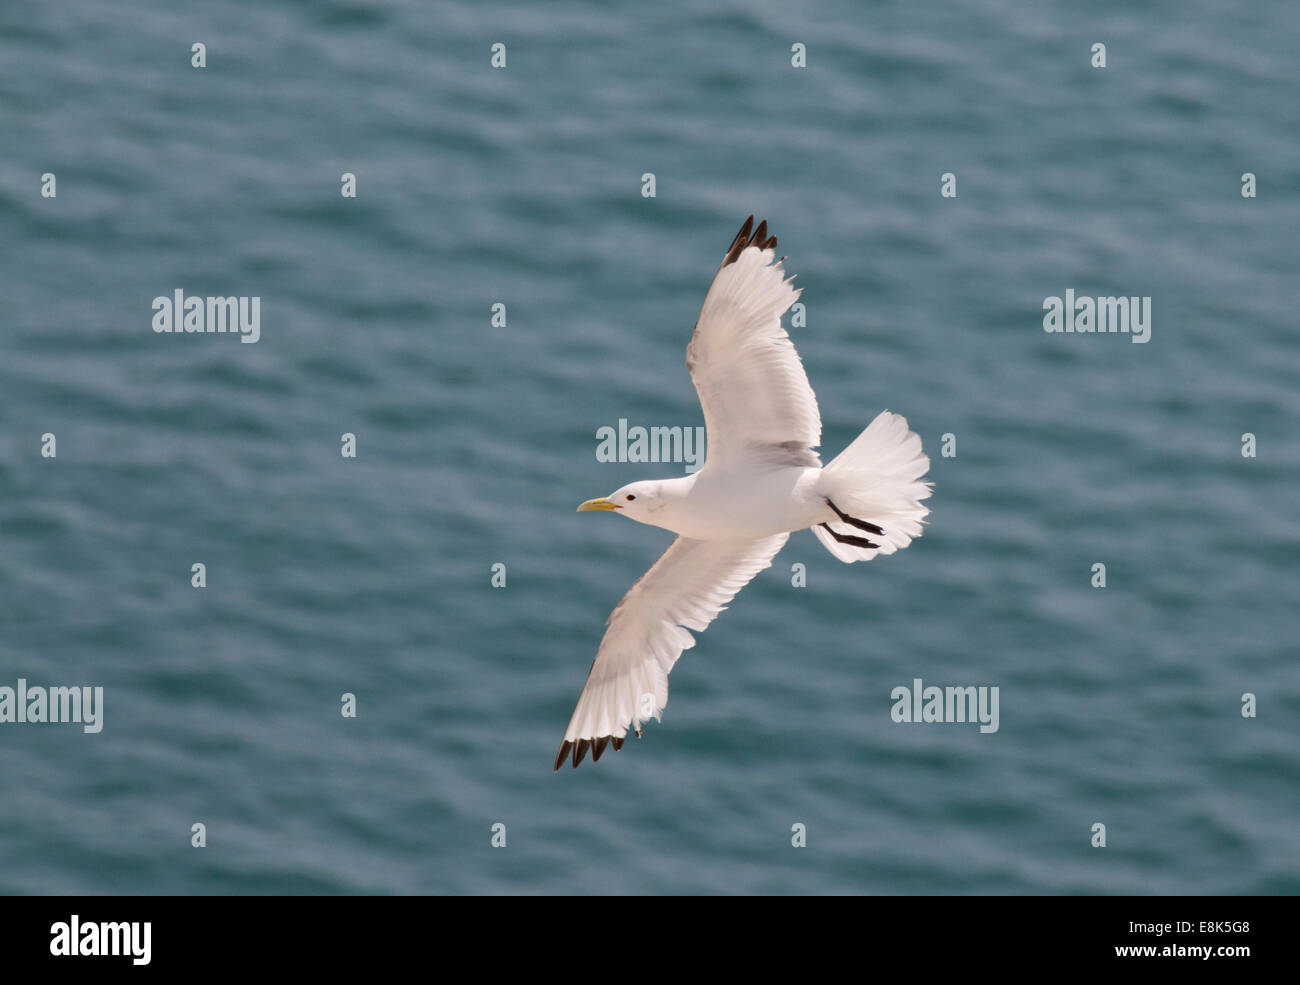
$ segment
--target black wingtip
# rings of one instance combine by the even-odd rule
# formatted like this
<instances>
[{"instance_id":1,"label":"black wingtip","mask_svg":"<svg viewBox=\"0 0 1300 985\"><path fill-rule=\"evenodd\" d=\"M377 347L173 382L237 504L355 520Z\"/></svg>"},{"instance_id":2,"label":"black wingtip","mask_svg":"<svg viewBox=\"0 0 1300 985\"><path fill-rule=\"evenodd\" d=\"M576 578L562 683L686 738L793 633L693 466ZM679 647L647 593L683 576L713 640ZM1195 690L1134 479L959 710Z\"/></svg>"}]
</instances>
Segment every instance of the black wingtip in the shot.
<instances>
[{"instance_id":1,"label":"black wingtip","mask_svg":"<svg viewBox=\"0 0 1300 985\"><path fill-rule=\"evenodd\" d=\"M624 738L608 735L590 739L581 739L574 741L566 740L562 742L554 764L554 771L558 771L567 759L571 757L573 769L577 767L584 759L588 751L591 751L593 762L598 761L608 746L612 745L615 751L621 750L624 743Z\"/></svg>"},{"instance_id":2,"label":"black wingtip","mask_svg":"<svg viewBox=\"0 0 1300 985\"><path fill-rule=\"evenodd\" d=\"M578 740L576 751L573 760L573 768L576 768L582 762L591 746L591 740L585 738Z\"/></svg>"},{"instance_id":3,"label":"black wingtip","mask_svg":"<svg viewBox=\"0 0 1300 985\"><path fill-rule=\"evenodd\" d=\"M733 239L724 258L722 265L724 267L735 262L749 241L754 218L751 214Z\"/></svg>"},{"instance_id":4,"label":"black wingtip","mask_svg":"<svg viewBox=\"0 0 1300 985\"><path fill-rule=\"evenodd\" d=\"M561 745L555 761L554 771L558 771L563 764L573 744L569 740L564 740Z\"/></svg>"},{"instance_id":5,"label":"black wingtip","mask_svg":"<svg viewBox=\"0 0 1300 985\"><path fill-rule=\"evenodd\" d=\"M756 246L761 250L774 249L777 244L777 237L768 235L766 219L761 221L755 231L753 227L754 217L751 213L734 239L724 258L723 267L735 262L743 251L750 246Z\"/></svg>"}]
</instances>

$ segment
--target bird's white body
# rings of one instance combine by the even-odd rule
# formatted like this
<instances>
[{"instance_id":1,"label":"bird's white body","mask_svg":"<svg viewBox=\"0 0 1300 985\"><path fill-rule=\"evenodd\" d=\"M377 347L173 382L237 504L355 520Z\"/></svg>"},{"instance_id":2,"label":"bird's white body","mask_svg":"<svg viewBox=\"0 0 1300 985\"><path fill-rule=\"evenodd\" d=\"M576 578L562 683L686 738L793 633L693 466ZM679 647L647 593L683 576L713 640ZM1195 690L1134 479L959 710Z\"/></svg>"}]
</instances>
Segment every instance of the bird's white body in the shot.
<instances>
[{"instance_id":1,"label":"bird's white body","mask_svg":"<svg viewBox=\"0 0 1300 985\"><path fill-rule=\"evenodd\" d=\"M632 518L696 540L754 539L802 529L835 518L817 487L823 469L804 467L787 467L758 471L739 471L706 465L699 473L678 479L660 480L659 485L663 493L662 508Z\"/></svg>"},{"instance_id":2,"label":"bird's white body","mask_svg":"<svg viewBox=\"0 0 1300 985\"><path fill-rule=\"evenodd\" d=\"M751 236L752 215L731 245L707 295L687 353L687 365L700 398L709 438L705 467L690 477L635 482L578 509L607 510L677 533L678 537L616 606L556 758L557 770L571 750L575 768L590 749L597 760L609 742L620 748L629 725L639 734L644 720L658 718L667 702L667 676L682 652L696 643L689 630L702 631L756 574L769 566L792 532L810 527L831 553L846 564L896 552L920 536L931 484L922 480L930 463L903 417L884 411L838 456L824 466L816 450L822 425L814 393L780 318L800 295L785 277L763 222Z\"/></svg>"}]
</instances>

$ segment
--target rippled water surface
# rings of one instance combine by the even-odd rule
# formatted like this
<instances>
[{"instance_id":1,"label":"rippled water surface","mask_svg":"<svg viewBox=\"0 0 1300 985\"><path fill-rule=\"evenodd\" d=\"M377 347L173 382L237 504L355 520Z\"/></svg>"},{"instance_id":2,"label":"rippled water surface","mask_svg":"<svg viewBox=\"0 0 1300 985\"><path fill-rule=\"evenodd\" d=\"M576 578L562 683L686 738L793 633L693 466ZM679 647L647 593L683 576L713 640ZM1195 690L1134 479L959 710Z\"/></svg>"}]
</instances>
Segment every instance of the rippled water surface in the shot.
<instances>
[{"instance_id":1,"label":"rippled water surface","mask_svg":"<svg viewBox=\"0 0 1300 985\"><path fill-rule=\"evenodd\" d=\"M69 0L0 10L0 681L103 686L105 726L0 725L0 890L11 893L1292 893L1300 891L1300 678L1296 660L1300 365L1295 323L1300 13L1287 5L938 3L562 4L290 3ZM668 542L665 532L573 509L577 502L681 467L596 461L599 426L702 424L682 355L705 289L734 230L751 211L768 218L804 292L807 326L792 330L822 406L825 452L836 453L883 407L906 415L933 457L933 517L924 537L896 556L846 567L801 532L678 664L664 721L593 767L553 775L550 763L611 607ZM1044 333L1042 302L1065 292L1152 297L1152 340ZM1000 729L893 723L890 692L914 681L1000 687ZM153 298L185 293L261 297L261 340L151 332ZM1107 43L1107 68L1089 66L1092 43ZM1257 175L1258 198L1241 197L1242 173ZM207 589L190 587L193 563L206 564ZM340 195L342 173L357 175L357 198ZM791 67L792 44L807 45L807 68Z\"/></svg>"}]
</instances>

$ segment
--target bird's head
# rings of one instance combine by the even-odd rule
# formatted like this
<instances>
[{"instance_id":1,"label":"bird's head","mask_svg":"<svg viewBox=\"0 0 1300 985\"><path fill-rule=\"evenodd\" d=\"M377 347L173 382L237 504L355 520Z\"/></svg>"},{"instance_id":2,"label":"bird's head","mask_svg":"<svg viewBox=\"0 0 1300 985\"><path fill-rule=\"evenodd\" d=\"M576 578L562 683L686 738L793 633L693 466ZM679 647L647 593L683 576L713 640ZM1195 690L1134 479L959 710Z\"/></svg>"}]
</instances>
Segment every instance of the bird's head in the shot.
<instances>
[{"instance_id":1,"label":"bird's head","mask_svg":"<svg viewBox=\"0 0 1300 985\"><path fill-rule=\"evenodd\" d=\"M662 509L665 504L662 481L649 480L628 484L605 497L586 501L577 508L578 512L612 510L644 523L654 524L653 514Z\"/></svg>"}]
</instances>

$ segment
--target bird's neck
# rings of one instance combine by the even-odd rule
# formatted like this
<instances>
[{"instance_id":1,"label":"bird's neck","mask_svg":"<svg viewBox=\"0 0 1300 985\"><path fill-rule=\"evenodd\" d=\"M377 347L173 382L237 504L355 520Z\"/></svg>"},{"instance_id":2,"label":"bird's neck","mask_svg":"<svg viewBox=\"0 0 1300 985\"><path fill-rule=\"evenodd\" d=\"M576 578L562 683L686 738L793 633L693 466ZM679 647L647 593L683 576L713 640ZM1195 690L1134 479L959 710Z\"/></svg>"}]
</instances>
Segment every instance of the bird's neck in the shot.
<instances>
[{"instance_id":1,"label":"bird's neck","mask_svg":"<svg viewBox=\"0 0 1300 985\"><path fill-rule=\"evenodd\" d=\"M676 532L680 532L678 522L696 480L695 474L677 478L658 480L658 507L645 518L645 522Z\"/></svg>"}]
</instances>

